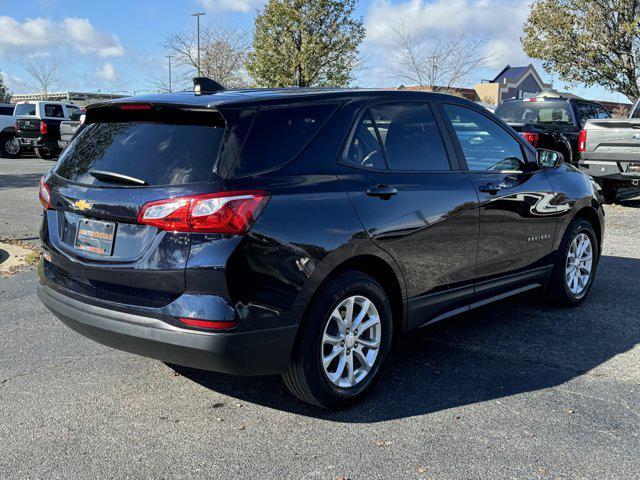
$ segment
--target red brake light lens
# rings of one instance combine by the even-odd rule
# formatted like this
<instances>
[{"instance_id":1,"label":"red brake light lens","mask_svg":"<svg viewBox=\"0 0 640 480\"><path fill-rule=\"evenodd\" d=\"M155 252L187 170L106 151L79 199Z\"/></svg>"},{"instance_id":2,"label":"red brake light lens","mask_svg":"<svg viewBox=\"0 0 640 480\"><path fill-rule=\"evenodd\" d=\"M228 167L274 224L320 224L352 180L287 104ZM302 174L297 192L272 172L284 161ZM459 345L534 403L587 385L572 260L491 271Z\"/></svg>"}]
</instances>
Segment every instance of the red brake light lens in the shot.
<instances>
[{"instance_id":1,"label":"red brake light lens","mask_svg":"<svg viewBox=\"0 0 640 480\"><path fill-rule=\"evenodd\" d=\"M40 124L40 132L42 135L46 135L48 132L48 127L46 123L47 122L41 121Z\"/></svg>"},{"instance_id":2,"label":"red brake light lens","mask_svg":"<svg viewBox=\"0 0 640 480\"><path fill-rule=\"evenodd\" d=\"M45 210L51 209L51 199L50 192L49 188L46 183L43 176L40 180L39 187L39 199L41 203Z\"/></svg>"},{"instance_id":3,"label":"red brake light lens","mask_svg":"<svg viewBox=\"0 0 640 480\"><path fill-rule=\"evenodd\" d=\"M524 132L521 134L523 138L533 146L536 147L538 146L540 138L539 133L531 132Z\"/></svg>"},{"instance_id":4,"label":"red brake light lens","mask_svg":"<svg viewBox=\"0 0 640 480\"><path fill-rule=\"evenodd\" d=\"M121 104L119 105L119 109L124 110L150 110L152 105L148 104L135 104L131 103L133 104Z\"/></svg>"},{"instance_id":5,"label":"red brake light lens","mask_svg":"<svg viewBox=\"0 0 640 480\"><path fill-rule=\"evenodd\" d=\"M580 152L584 152L586 151L587 131L585 130L581 130L579 135L578 144L578 151Z\"/></svg>"},{"instance_id":6,"label":"red brake light lens","mask_svg":"<svg viewBox=\"0 0 640 480\"><path fill-rule=\"evenodd\" d=\"M270 198L266 192L258 191L233 191L173 198L150 202L143 206L138 216L138 223L152 225L164 230L185 232L231 234L236 235L245 234L254 222Z\"/></svg>"},{"instance_id":7,"label":"red brake light lens","mask_svg":"<svg viewBox=\"0 0 640 480\"><path fill-rule=\"evenodd\" d=\"M197 319L185 318L177 318L180 322L186 325L199 328L214 330L228 330L234 328L238 325L238 321L217 321Z\"/></svg>"}]
</instances>

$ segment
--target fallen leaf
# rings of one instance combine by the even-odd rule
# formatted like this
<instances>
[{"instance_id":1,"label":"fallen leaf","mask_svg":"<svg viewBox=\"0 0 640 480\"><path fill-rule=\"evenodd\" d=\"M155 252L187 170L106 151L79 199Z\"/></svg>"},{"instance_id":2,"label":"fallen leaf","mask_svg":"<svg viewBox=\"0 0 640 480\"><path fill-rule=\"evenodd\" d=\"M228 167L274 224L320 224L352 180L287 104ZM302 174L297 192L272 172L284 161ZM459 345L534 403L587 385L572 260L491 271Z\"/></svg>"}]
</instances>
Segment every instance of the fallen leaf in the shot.
<instances>
[{"instance_id":1,"label":"fallen leaf","mask_svg":"<svg viewBox=\"0 0 640 480\"><path fill-rule=\"evenodd\" d=\"M418 467L418 472L419 474L423 474L426 473L427 469L423 466L419 466L421 467Z\"/></svg>"}]
</instances>

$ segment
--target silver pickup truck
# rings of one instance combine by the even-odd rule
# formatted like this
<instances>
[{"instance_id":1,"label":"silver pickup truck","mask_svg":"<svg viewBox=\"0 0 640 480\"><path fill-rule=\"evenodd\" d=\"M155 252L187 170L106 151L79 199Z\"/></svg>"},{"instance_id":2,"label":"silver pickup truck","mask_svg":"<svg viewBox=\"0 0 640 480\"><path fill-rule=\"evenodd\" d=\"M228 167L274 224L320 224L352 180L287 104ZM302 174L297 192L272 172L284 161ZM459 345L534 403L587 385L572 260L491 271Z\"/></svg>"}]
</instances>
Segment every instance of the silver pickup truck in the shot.
<instances>
[{"instance_id":1,"label":"silver pickup truck","mask_svg":"<svg viewBox=\"0 0 640 480\"><path fill-rule=\"evenodd\" d=\"M629 118L595 119L588 120L580 133L578 149L580 153L579 167L586 173L592 176L601 187L603 196L606 203L614 203L617 197L618 191L621 187L640 186L640 100L635 103L631 110Z\"/></svg>"}]
</instances>

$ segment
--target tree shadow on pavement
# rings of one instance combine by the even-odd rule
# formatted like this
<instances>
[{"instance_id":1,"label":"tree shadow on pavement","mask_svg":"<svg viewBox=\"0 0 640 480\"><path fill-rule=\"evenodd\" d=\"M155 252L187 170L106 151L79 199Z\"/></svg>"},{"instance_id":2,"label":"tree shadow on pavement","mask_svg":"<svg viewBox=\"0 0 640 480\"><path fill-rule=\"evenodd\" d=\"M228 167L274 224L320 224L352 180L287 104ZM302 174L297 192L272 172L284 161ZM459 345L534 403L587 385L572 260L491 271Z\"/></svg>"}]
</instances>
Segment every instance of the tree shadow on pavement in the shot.
<instances>
[{"instance_id":1,"label":"tree shadow on pavement","mask_svg":"<svg viewBox=\"0 0 640 480\"><path fill-rule=\"evenodd\" d=\"M0 189L7 188L36 188L40 179L43 174L0 174Z\"/></svg>"},{"instance_id":2,"label":"tree shadow on pavement","mask_svg":"<svg viewBox=\"0 0 640 480\"><path fill-rule=\"evenodd\" d=\"M289 394L279 377L239 377L179 367L179 373L205 387L241 400L280 410L337 422L376 422L419 415L560 385L597 367L618 354L628 351L640 342L640 330L636 301L640 296L640 284L637 280L637 273L640 269L640 259L605 256L601 260L598 273L591 295L581 306L571 309L558 308L545 302L540 292L522 296L478 310L418 331L401 339L387 361L387 365L378 383L367 398L356 407L332 412L306 405Z\"/></svg>"}]
</instances>

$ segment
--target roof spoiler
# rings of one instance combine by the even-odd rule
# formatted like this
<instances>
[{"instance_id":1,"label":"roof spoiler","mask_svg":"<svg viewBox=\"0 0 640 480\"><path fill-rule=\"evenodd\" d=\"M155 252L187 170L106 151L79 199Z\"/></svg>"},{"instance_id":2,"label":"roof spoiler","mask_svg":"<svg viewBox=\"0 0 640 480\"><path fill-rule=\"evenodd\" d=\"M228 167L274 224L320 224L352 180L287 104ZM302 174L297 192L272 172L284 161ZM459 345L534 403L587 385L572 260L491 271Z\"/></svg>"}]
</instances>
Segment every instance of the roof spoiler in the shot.
<instances>
[{"instance_id":1,"label":"roof spoiler","mask_svg":"<svg viewBox=\"0 0 640 480\"><path fill-rule=\"evenodd\" d=\"M220 91L224 91L226 88L214 80L207 77L193 77L194 89L194 93L197 95L208 94L212 94Z\"/></svg>"}]
</instances>

